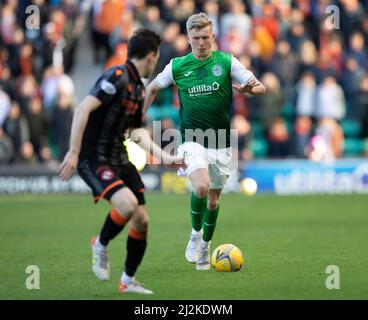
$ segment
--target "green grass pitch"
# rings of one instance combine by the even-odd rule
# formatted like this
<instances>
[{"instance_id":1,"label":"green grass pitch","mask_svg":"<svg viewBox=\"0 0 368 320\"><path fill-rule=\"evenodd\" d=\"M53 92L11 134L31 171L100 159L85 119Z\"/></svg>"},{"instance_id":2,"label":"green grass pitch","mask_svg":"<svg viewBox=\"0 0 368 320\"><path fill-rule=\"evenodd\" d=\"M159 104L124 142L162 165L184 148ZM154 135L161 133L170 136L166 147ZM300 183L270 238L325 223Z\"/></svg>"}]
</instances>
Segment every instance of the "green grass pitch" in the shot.
<instances>
[{"instance_id":1,"label":"green grass pitch","mask_svg":"<svg viewBox=\"0 0 368 320\"><path fill-rule=\"evenodd\" d=\"M150 193L146 197L150 218L149 241L145 257L136 278L156 293L152 296L131 295L119 295L117 288L125 255L126 229L110 244L109 253L112 270L111 281L101 282L95 278L91 270L90 237L98 233L109 209L108 203L104 201L94 206L89 195L0 196L0 299L230 299L368 299L368 196L354 195L284 197L268 195L249 197L238 194L223 195L217 227L212 244L212 251L218 244L233 243L241 249L245 257L245 265L238 273L217 273L213 270L207 271L196 271L195 266L185 261L184 252L190 231L188 207L189 195L168 195ZM40 270L40 290L28 290L25 285L27 275L25 271L28 265L37 265ZM337 265L340 270L340 290L326 290L325 282L328 276L325 269L330 265Z\"/></svg>"}]
</instances>

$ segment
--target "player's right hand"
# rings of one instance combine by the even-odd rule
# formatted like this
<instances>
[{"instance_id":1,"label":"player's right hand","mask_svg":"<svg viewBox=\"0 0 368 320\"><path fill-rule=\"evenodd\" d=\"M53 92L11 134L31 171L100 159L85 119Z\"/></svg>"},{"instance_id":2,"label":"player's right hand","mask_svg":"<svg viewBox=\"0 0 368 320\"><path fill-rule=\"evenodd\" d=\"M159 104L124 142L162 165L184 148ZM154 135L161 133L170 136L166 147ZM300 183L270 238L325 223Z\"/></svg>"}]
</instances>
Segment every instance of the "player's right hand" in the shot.
<instances>
[{"instance_id":1,"label":"player's right hand","mask_svg":"<svg viewBox=\"0 0 368 320\"><path fill-rule=\"evenodd\" d=\"M172 168L177 170L180 168L181 168L185 169L186 167L187 166L183 157L176 155L174 156L169 156L171 157L164 162L164 163L167 167Z\"/></svg>"},{"instance_id":2,"label":"player's right hand","mask_svg":"<svg viewBox=\"0 0 368 320\"><path fill-rule=\"evenodd\" d=\"M59 171L59 177L61 180L66 181L70 179L74 172L77 166L78 160L78 155L77 153L72 151L68 151L68 152L65 156L63 161L60 166Z\"/></svg>"}]
</instances>

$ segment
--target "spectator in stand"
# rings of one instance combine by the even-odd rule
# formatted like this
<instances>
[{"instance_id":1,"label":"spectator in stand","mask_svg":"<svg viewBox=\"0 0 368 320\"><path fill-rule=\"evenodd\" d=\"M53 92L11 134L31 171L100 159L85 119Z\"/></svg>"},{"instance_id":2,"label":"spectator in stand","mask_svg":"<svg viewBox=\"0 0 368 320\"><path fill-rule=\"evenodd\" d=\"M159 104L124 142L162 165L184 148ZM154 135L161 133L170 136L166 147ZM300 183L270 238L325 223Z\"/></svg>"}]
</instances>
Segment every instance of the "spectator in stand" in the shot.
<instances>
[{"instance_id":1,"label":"spectator in stand","mask_svg":"<svg viewBox=\"0 0 368 320\"><path fill-rule=\"evenodd\" d=\"M16 13L17 3L14 1L9 0L5 2L0 13L0 29L1 37L5 44L9 45L13 42L15 31L17 28L17 20Z\"/></svg>"},{"instance_id":2,"label":"spectator in stand","mask_svg":"<svg viewBox=\"0 0 368 320\"><path fill-rule=\"evenodd\" d=\"M143 25L145 27L154 31L158 34L162 34L163 33L165 28L165 24L163 20L161 19L160 14L159 8L156 6L148 6L146 13L146 18Z\"/></svg>"},{"instance_id":3,"label":"spectator in stand","mask_svg":"<svg viewBox=\"0 0 368 320\"><path fill-rule=\"evenodd\" d=\"M156 67L156 69L152 77L156 77L157 73L163 70L164 66L169 63L172 58L175 57L175 41L179 35L180 33L180 26L177 22L172 22L167 25L167 26L164 31L162 38L162 43L160 47L160 55L158 63Z\"/></svg>"},{"instance_id":4,"label":"spectator in stand","mask_svg":"<svg viewBox=\"0 0 368 320\"><path fill-rule=\"evenodd\" d=\"M290 153L290 141L288 131L285 120L279 117L272 120L268 133L268 139L269 143L268 156L272 158L283 158L287 157Z\"/></svg>"},{"instance_id":5,"label":"spectator in stand","mask_svg":"<svg viewBox=\"0 0 368 320\"><path fill-rule=\"evenodd\" d=\"M307 35L307 31L304 24L304 18L303 14L300 10L296 9L292 9L292 23L288 33L287 34L286 39L289 43L291 47L294 52L298 52L300 49L301 44L305 41L309 39Z\"/></svg>"},{"instance_id":6,"label":"spectator in stand","mask_svg":"<svg viewBox=\"0 0 368 320\"><path fill-rule=\"evenodd\" d=\"M252 139L251 125L250 124L245 117L241 114L236 114L232 119L231 127L237 130L238 136L238 146L237 150L238 154L233 154L234 157L238 156L238 160L248 160L252 159L253 155L251 150L250 147L250 143Z\"/></svg>"},{"instance_id":7,"label":"spectator in stand","mask_svg":"<svg viewBox=\"0 0 368 320\"><path fill-rule=\"evenodd\" d=\"M163 0L161 11L161 14L164 21L168 23L175 22L176 22L176 20L174 14L175 9L178 5L178 0Z\"/></svg>"},{"instance_id":8,"label":"spectator in stand","mask_svg":"<svg viewBox=\"0 0 368 320\"><path fill-rule=\"evenodd\" d=\"M306 116L310 117L315 115L316 110L317 98L317 87L315 78L312 72L307 72L303 74L300 80L297 84L296 89L297 93L296 104L296 114L299 116Z\"/></svg>"},{"instance_id":9,"label":"spectator in stand","mask_svg":"<svg viewBox=\"0 0 368 320\"><path fill-rule=\"evenodd\" d=\"M38 162L42 162L46 159L43 159L44 148L48 148L48 129L49 125L48 120L42 109L42 101L40 97L36 97L31 100L27 114L26 119L27 117L30 133L30 142L32 143L34 152L37 158Z\"/></svg>"},{"instance_id":10,"label":"spectator in stand","mask_svg":"<svg viewBox=\"0 0 368 320\"><path fill-rule=\"evenodd\" d=\"M46 70L43 81L41 85L41 93L43 97L43 104L46 116L51 121L55 107L55 102L57 101L59 92L61 86L66 90L72 95L74 95L74 85L72 80L69 75L64 73L63 67L51 67Z\"/></svg>"},{"instance_id":11,"label":"spectator in stand","mask_svg":"<svg viewBox=\"0 0 368 320\"><path fill-rule=\"evenodd\" d=\"M181 31L184 35L186 28L186 22L189 17L190 16L195 13L195 9L196 9L194 0L180 0L177 7L174 10L174 15L175 19L179 24L181 28Z\"/></svg>"},{"instance_id":12,"label":"spectator in stand","mask_svg":"<svg viewBox=\"0 0 368 320\"><path fill-rule=\"evenodd\" d=\"M357 61L359 68L363 70L368 67L368 61L367 50L365 46L365 42L363 34L360 32L355 32L350 36L349 41L349 47L346 52L345 56L345 60L352 58Z\"/></svg>"},{"instance_id":13,"label":"spectator in stand","mask_svg":"<svg viewBox=\"0 0 368 320\"><path fill-rule=\"evenodd\" d=\"M310 117L306 116L298 116L295 123L294 130L294 155L299 158L306 158L307 156L307 149L312 133L312 121Z\"/></svg>"},{"instance_id":14,"label":"spectator in stand","mask_svg":"<svg viewBox=\"0 0 368 320\"><path fill-rule=\"evenodd\" d=\"M318 67L324 72L331 72L335 74L338 79L341 79L343 74L343 66L344 60L343 54L342 39L338 35L332 34L330 39L321 43L320 48L320 57Z\"/></svg>"},{"instance_id":15,"label":"spectator in stand","mask_svg":"<svg viewBox=\"0 0 368 320\"><path fill-rule=\"evenodd\" d=\"M1 126L0 128L0 163L1 165L5 164L9 164L11 160L14 156L14 147L11 139L9 138Z\"/></svg>"},{"instance_id":16,"label":"spectator in stand","mask_svg":"<svg viewBox=\"0 0 368 320\"><path fill-rule=\"evenodd\" d=\"M279 17L280 15L279 31L279 35L280 39L285 39L289 33L292 25L292 14L291 16L292 9L290 3L286 2L281 2L278 7Z\"/></svg>"},{"instance_id":17,"label":"spectator in stand","mask_svg":"<svg viewBox=\"0 0 368 320\"><path fill-rule=\"evenodd\" d=\"M14 82L12 78L11 72L10 68L6 65L1 65L0 63L0 92L5 92L11 99L15 99L16 95L16 92ZM1 102L1 97L0 100ZM0 113L1 115L1 110Z\"/></svg>"},{"instance_id":18,"label":"spectator in stand","mask_svg":"<svg viewBox=\"0 0 368 320\"><path fill-rule=\"evenodd\" d=\"M278 43L276 52L273 58L271 67L274 73L277 74L282 86L286 102L293 105L295 94L294 87L299 71L299 63L297 55L291 51L291 47L287 41L282 40Z\"/></svg>"},{"instance_id":19,"label":"spectator in stand","mask_svg":"<svg viewBox=\"0 0 368 320\"><path fill-rule=\"evenodd\" d=\"M14 153L11 162L19 162L22 158L22 150L30 147L23 147L26 143L30 144L30 135L29 126L27 120L22 113L20 106L17 102L13 101L11 107L9 115L3 127L6 133L10 138L14 146ZM32 149L32 155L33 153L33 147Z\"/></svg>"},{"instance_id":20,"label":"spectator in stand","mask_svg":"<svg viewBox=\"0 0 368 320\"><path fill-rule=\"evenodd\" d=\"M27 114L28 110L29 110L29 106L33 98L38 97L40 92L39 91L38 83L37 82L33 75L30 75L26 76L22 76L18 78L18 84L17 101L18 99L23 114Z\"/></svg>"},{"instance_id":21,"label":"spectator in stand","mask_svg":"<svg viewBox=\"0 0 368 320\"><path fill-rule=\"evenodd\" d=\"M13 76L17 77L20 76L21 71L20 68L19 62L20 50L24 42L24 34L21 28L20 27L16 27L14 31L14 35L12 39L10 44L7 47L9 51L9 57L8 64L10 68L12 71Z\"/></svg>"},{"instance_id":22,"label":"spectator in stand","mask_svg":"<svg viewBox=\"0 0 368 320\"><path fill-rule=\"evenodd\" d=\"M328 117L325 117L320 120L316 129L316 135L322 138L325 142L330 151L328 151L331 155L334 160L341 157L343 152L344 140L343 132L339 124L333 119Z\"/></svg>"},{"instance_id":23,"label":"spectator in stand","mask_svg":"<svg viewBox=\"0 0 368 320\"><path fill-rule=\"evenodd\" d=\"M111 48L115 48L118 44L122 43L127 43L130 37L133 35L134 31L141 27L142 25L141 23L134 19L134 15L132 11L124 11L121 16L121 18L118 24L114 29L110 36L109 42L111 47Z\"/></svg>"},{"instance_id":24,"label":"spectator in stand","mask_svg":"<svg viewBox=\"0 0 368 320\"><path fill-rule=\"evenodd\" d=\"M122 14L126 7L126 4L124 0L106 0L102 2L98 1L97 0L93 8L93 25L92 36L94 47L94 58L96 65L102 62L104 63L108 57L110 57L113 51L110 46L109 39L110 35L118 25L121 19ZM104 52L102 56L100 53L101 49Z\"/></svg>"},{"instance_id":25,"label":"spectator in stand","mask_svg":"<svg viewBox=\"0 0 368 320\"><path fill-rule=\"evenodd\" d=\"M358 111L357 112L361 121L362 125L361 137L364 139L368 139L368 73L365 73L364 77L363 77L359 87L359 89L355 96L354 103L353 101L354 109Z\"/></svg>"},{"instance_id":26,"label":"spectator in stand","mask_svg":"<svg viewBox=\"0 0 368 320\"><path fill-rule=\"evenodd\" d=\"M364 24L367 19L367 14L364 8L361 3L357 0L342 0L339 2L340 8L340 29L344 37L345 43L347 46L349 39L350 35L357 31L363 31Z\"/></svg>"},{"instance_id":27,"label":"spectator in stand","mask_svg":"<svg viewBox=\"0 0 368 320\"><path fill-rule=\"evenodd\" d=\"M346 62L345 66L344 75L341 82L343 87L346 99L346 114L347 118L351 118L358 119L359 115L358 110L354 107L353 103L355 96L359 90L359 86L364 75L364 70L360 68L357 60L353 57L349 57Z\"/></svg>"},{"instance_id":28,"label":"spectator in stand","mask_svg":"<svg viewBox=\"0 0 368 320\"><path fill-rule=\"evenodd\" d=\"M19 67L20 75L27 76L35 74L35 62L33 52L33 48L31 44L26 42L20 47L19 58Z\"/></svg>"},{"instance_id":29,"label":"spectator in stand","mask_svg":"<svg viewBox=\"0 0 368 320\"><path fill-rule=\"evenodd\" d=\"M262 7L262 15L258 17L254 17L253 22L255 26L262 26L268 33L272 39L273 43L276 43L279 37L279 24L278 19L275 19L275 16L277 16L277 9L275 5L271 3L264 3Z\"/></svg>"},{"instance_id":30,"label":"spectator in stand","mask_svg":"<svg viewBox=\"0 0 368 320\"><path fill-rule=\"evenodd\" d=\"M249 41L251 37L251 33L252 21L250 16L246 13L246 9L245 4L239 0L235 0L230 3L230 11L222 16L220 20L220 32L221 36L227 36L229 32L235 29L235 33L242 36L242 41L245 46Z\"/></svg>"},{"instance_id":31,"label":"spectator in stand","mask_svg":"<svg viewBox=\"0 0 368 320\"><path fill-rule=\"evenodd\" d=\"M0 128L3 125L10 111L11 102L9 97L7 93L4 90L3 92L1 85L0 87Z\"/></svg>"},{"instance_id":32,"label":"spectator in stand","mask_svg":"<svg viewBox=\"0 0 368 320\"><path fill-rule=\"evenodd\" d=\"M263 95L256 98L259 102L259 116L263 124L265 129L268 130L275 119L280 117L283 104L284 104L284 98L279 81L275 74L271 73L267 73L262 76L260 81L264 84L266 88L266 93Z\"/></svg>"},{"instance_id":33,"label":"spectator in stand","mask_svg":"<svg viewBox=\"0 0 368 320\"><path fill-rule=\"evenodd\" d=\"M134 20L138 21L139 24L143 25L145 21L146 17L147 5L146 0L133 0L135 1L131 1L130 6L134 15Z\"/></svg>"},{"instance_id":34,"label":"spectator in stand","mask_svg":"<svg viewBox=\"0 0 368 320\"><path fill-rule=\"evenodd\" d=\"M311 72L314 76L314 77L318 83L320 79L320 71L318 67L317 66L319 55L318 57L318 52L313 42L309 40L307 40L302 43L298 52L299 53L300 65L298 78L306 72Z\"/></svg>"},{"instance_id":35,"label":"spectator in stand","mask_svg":"<svg viewBox=\"0 0 368 320\"><path fill-rule=\"evenodd\" d=\"M219 44L222 51L231 52L236 56L240 56L242 53L246 51L246 42L244 41L244 37L239 32L235 26L231 26L227 32L227 34L221 37L221 40Z\"/></svg>"},{"instance_id":36,"label":"spectator in stand","mask_svg":"<svg viewBox=\"0 0 368 320\"><path fill-rule=\"evenodd\" d=\"M327 117L336 120L341 120L345 115L345 100L344 93L340 85L336 82L336 78L331 75L327 75L319 86L318 88L317 101L317 106L316 115L319 119Z\"/></svg>"},{"instance_id":37,"label":"spectator in stand","mask_svg":"<svg viewBox=\"0 0 368 320\"><path fill-rule=\"evenodd\" d=\"M67 152L69 148L70 134L73 115L73 96L68 91L64 90L59 90L58 100L52 120L52 125L54 133L55 144L57 148L58 160L62 160Z\"/></svg>"},{"instance_id":38,"label":"spectator in stand","mask_svg":"<svg viewBox=\"0 0 368 320\"><path fill-rule=\"evenodd\" d=\"M219 2L216 0L206 0L203 5L203 10L207 15L212 22L213 33L214 33L216 37L220 37L220 14L219 10L220 10Z\"/></svg>"},{"instance_id":39,"label":"spectator in stand","mask_svg":"<svg viewBox=\"0 0 368 320\"><path fill-rule=\"evenodd\" d=\"M61 11L65 14L66 21L63 29L63 33L65 40L65 46L63 54L63 61L65 72L68 73L73 69L74 65L74 60L75 52L78 42L78 40L82 33L84 25L84 20L77 0L63 0L60 4Z\"/></svg>"},{"instance_id":40,"label":"spectator in stand","mask_svg":"<svg viewBox=\"0 0 368 320\"><path fill-rule=\"evenodd\" d=\"M114 54L108 59L104 66L104 70L106 70L116 65L125 63L127 59L127 44L126 42L122 42L115 46Z\"/></svg>"}]
</instances>

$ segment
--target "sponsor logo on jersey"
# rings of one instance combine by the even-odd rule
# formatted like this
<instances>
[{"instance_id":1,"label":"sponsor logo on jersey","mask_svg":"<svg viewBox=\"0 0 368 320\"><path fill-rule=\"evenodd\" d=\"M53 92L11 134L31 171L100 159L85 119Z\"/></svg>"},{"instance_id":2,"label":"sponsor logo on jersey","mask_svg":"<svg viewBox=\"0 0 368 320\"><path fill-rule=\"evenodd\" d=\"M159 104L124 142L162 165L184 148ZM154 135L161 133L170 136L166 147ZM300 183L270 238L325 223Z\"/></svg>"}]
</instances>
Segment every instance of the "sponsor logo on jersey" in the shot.
<instances>
[{"instance_id":1,"label":"sponsor logo on jersey","mask_svg":"<svg viewBox=\"0 0 368 320\"><path fill-rule=\"evenodd\" d=\"M193 72L194 71L189 71L186 73L184 73L185 78L186 77L190 76Z\"/></svg>"},{"instance_id":2,"label":"sponsor logo on jersey","mask_svg":"<svg viewBox=\"0 0 368 320\"><path fill-rule=\"evenodd\" d=\"M101 89L106 93L109 95L114 95L117 91L115 86L110 82L105 79L101 81Z\"/></svg>"},{"instance_id":3,"label":"sponsor logo on jersey","mask_svg":"<svg viewBox=\"0 0 368 320\"><path fill-rule=\"evenodd\" d=\"M213 92L219 90L220 86L219 83L215 82L214 82L210 85L204 85L206 84L193 86L190 88L188 88L188 90L189 96L193 96L208 95L212 94Z\"/></svg>"},{"instance_id":4,"label":"sponsor logo on jersey","mask_svg":"<svg viewBox=\"0 0 368 320\"><path fill-rule=\"evenodd\" d=\"M212 72L214 76L221 76L223 73L223 69L221 65L216 64L216 66L215 64L212 68Z\"/></svg>"}]
</instances>

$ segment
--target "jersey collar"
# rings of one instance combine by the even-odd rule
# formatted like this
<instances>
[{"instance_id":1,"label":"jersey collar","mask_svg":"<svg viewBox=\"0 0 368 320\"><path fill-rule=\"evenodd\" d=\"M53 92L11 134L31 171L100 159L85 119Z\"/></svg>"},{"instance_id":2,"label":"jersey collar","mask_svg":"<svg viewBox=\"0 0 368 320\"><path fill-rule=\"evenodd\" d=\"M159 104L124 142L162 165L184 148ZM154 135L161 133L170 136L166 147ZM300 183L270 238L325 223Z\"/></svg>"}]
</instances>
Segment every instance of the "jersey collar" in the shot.
<instances>
[{"instance_id":1,"label":"jersey collar","mask_svg":"<svg viewBox=\"0 0 368 320\"><path fill-rule=\"evenodd\" d=\"M133 78L135 82L142 84L142 82L139 74L138 71L133 63L129 60L127 60L126 63L127 68L129 71L129 72Z\"/></svg>"}]
</instances>

